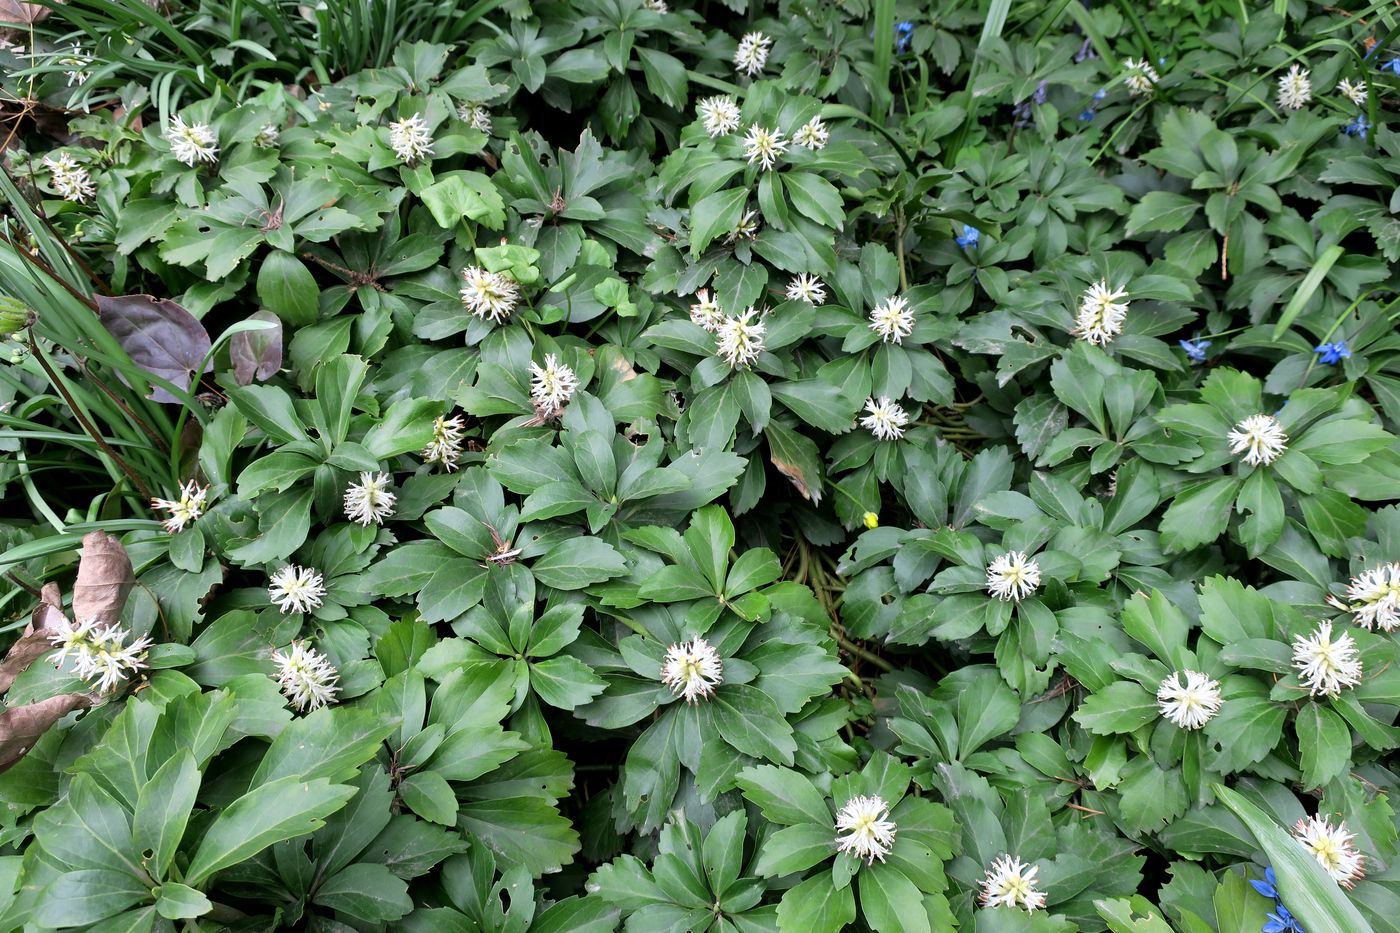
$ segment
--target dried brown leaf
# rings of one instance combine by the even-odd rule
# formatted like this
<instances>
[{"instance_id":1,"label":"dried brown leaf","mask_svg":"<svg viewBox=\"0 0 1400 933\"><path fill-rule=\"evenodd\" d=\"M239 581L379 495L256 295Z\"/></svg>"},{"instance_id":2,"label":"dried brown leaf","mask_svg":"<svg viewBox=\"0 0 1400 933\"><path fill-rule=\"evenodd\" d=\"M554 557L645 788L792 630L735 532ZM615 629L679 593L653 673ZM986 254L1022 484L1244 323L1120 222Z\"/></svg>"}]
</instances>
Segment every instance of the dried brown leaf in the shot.
<instances>
[{"instance_id":1,"label":"dried brown leaf","mask_svg":"<svg viewBox=\"0 0 1400 933\"><path fill-rule=\"evenodd\" d=\"M29 24L40 22L49 16L52 11L48 8L35 3L23 2L19 0L0 0L0 22L6 23Z\"/></svg>"},{"instance_id":2,"label":"dried brown leaf","mask_svg":"<svg viewBox=\"0 0 1400 933\"><path fill-rule=\"evenodd\" d=\"M7 770L31 750L39 739L55 722L74 710L91 708L94 699L85 694L63 694L31 704L12 708L0 712L0 772Z\"/></svg>"},{"instance_id":3,"label":"dried brown leaf","mask_svg":"<svg viewBox=\"0 0 1400 933\"><path fill-rule=\"evenodd\" d=\"M94 531L85 536L74 589L72 606L74 619L81 622L93 617L106 626L115 624L119 621L130 591L134 584L133 568L124 547L117 538L101 531Z\"/></svg>"}]
</instances>

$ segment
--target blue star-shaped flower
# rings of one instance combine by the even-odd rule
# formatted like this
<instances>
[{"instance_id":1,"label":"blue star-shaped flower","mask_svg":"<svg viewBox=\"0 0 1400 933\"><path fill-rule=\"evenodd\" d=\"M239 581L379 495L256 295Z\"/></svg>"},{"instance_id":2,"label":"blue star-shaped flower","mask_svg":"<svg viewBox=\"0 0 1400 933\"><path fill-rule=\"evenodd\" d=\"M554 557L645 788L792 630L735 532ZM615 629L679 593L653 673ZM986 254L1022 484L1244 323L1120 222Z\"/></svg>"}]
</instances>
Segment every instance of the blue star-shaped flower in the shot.
<instances>
[{"instance_id":1,"label":"blue star-shaped flower","mask_svg":"<svg viewBox=\"0 0 1400 933\"><path fill-rule=\"evenodd\" d=\"M1261 933L1306 933L1297 921L1280 902L1274 912L1267 915L1266 923L1261 929Z\"/></svg>"},{"instance_id":2,"label":"blue star-shaped flower","mask_svg":"<svg viewBox=\"0 0 1400 933\"><path fill-rule=\"evenodd\" d=\"M911 21L904 21L899 23L895 26L896 42L897 51L902 52L907 51L914 25Z\"/></svg>"},{"instance_id":3,"label":"blue star-shaped flower","mask_svg":"<svg viewBox=\"0 0 1400 933\"><path fill-rule=\"evenodd\" d=\"M1336 341L1322 344L1316 347L1314 352L1320 355L1318 362L1327 365L1335 365L1343 359L1350 358L1352 354L1344 341Z\"/></svg>"},{"instance_id":4,"label":"blue star-shaped flower","mask_svg":"<svg viewBox=\"0 0 1400 933\"><path fill-rule=\"evenodd\" d=\"M1250 880L1250 885L1261 895L1274 899L1278 899L1280 895L1277 890L1276 876L1271 866L1265 870L1265 876L1264 880Z\"/></svg>"},{"instance_id":5,"label":"blue star-shaped flower","mask_svg":"<svg viewBox=\"0 0 1400 933\"><path fill-rule=\"evenodd\" d=\"M1371 125L1365 116L1358 115L1353 121L1345 126L1342 131L1345 135L1358 137L1365 140Z\"/></svg>"},{"instance_id":6,"label":"blue star-shaped flower","mask_svg":"<svg viewBox=\"0 0 1400 933\"><path fill-rule=\"evenodd\" d=\"M1201 363L1206 361L1206 351L1211 345L1211 341L1198 339L1186 340L1182 339L1178 341L1180 347L1186 354L1189 360L1194 363Z\"/></svg>"},{"instance_id":7,"label":"blue star-shaped flower","mask_svg":"<svg viewBox=\"0 0 1400 933\"><path fill-rule=\"evenodd\" d=\"M955 241L958 246L967 249L976 248L980 242L980 229L964 224L962 234L956 237Z\"/></svg>"},{"instance_id":8,"label":"blue star-shaped flower","mask_svg":"<svg viewBox=\"0 0 1400 933\"><path fill-rule=\"evenodd\" d=\"M1078 118L1081 122L1088 122L1093 120L1096 116L1096 112L1092 107L1081 112Z\"/></svg>"},{"instance_id":9,"label":"blue star-shaped flower","mask_svg":"<svg viewBox=\"0 0 1400 933\"><path fill-rule=\"evenodd\" d=\"M1400 58L1394 58L1389 61L1384 63L1379 66L1380 70L1384 71L1388 70L1395 74L1400 75Z\"/></svg>"}]
</instances>

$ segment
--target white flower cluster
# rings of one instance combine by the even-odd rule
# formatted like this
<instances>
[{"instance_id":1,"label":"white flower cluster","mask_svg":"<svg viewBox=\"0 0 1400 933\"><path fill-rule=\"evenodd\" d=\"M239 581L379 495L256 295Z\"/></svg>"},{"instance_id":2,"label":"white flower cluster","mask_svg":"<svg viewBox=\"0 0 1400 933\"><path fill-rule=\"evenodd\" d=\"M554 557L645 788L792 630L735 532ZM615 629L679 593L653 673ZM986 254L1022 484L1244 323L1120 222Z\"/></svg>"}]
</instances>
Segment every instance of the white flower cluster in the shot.
<instances>
[{"instance_id":1,"label":"white flower cluster","mask_svg":"<svg viewBox=\"0 0 1400 933\"><path fill-rule=\"evenodd\" d=\"M71 657L73 672L79 677L93 684L99 693L107 693L130 673L134 673L145 666L147 651L152 644L150 637L142 637L127 643L132 633L118 624L102 625L94 618L85 619L75 624L64 618L48 637L57 649L52 656L53 663L61 669L64 661Z\"/></svg>"},{"instance_id":2,"label":"white flower cluster","mask_svg":"<svg viewBox=\"0 0 1400 933\"><path fill-rule=\"evenodd\" d=\"M1046 901L1046 893L1036 890L1038 866L1025 863L1009 854L1004 854L993 861L992 867L985 871L980 898L981 904L988 908L1006 907L1023 908L1028 912L1044 908Z\"/></svg>"},{"instance_id":3,"label":"white flower cluster","mask_svg":"<svg viewBox=\"0 0 1400 933\"><path fill-rule=\"evenodd\" d=\"M415 165L425 158L433 154L432 135L420 113L389 124L389 138L390 146L401 161L410 166Z\"/></svg>"},{"instance_id":4,"label":"white flower cluster","mask_svg":"<svg viewBox=\"0 0 1400 933\"><path fill-rule=\"evenodd\" d=\"M299 712L313 711L335 701L334 697L338 690L338 672L324 655L301 642L294 642L286 651L273 650L271 658L278 668L276 679L282 692Z\"/></svg>"},{"instance_id":5,"label":"white flower cluster","mask_svg":"<svg viewBox=\"0 0 1400 933\"><path fill-rule=\"evenodd\" d=\"M909 305L908 300L902 296L890 296L877 304L871 311L868 317L868 327L880 337L882 342L899 344L912 333L915 325L915 312Z\"/></svg>"},{"instance_id":6,"label":"white flower cluster","mask_svg":"<svg viewBox=\"0 0 1400 933\"><path fill-rule=\"evenodd\" d=\"M1124 66L1126 73L1124 80L1131 96L1143 96L1151 93L1160 79L1158 74L1155 70L1145 59L1138 61L1130 58L1124 61Z\"/></svg>"},{"instance_id":7,"label":"white flower cluster","mask_svg":"<svg viewBox=\"0 0 1400 933\"><path fill-rule=\"evenodd\" d=\"M1363 81L1354 82L1349 78L1344 78L1338 83L1337 90L1350 100L1354 104L1358 106L1365 106L1368 95L1367 84Z\"/></svg>"},{"instance_id":8,"label":"white flower cluster","mask_svg":"<svg viewBox=\"0 0 1400 933\"><path fill-rule=\"evenodd\" d=\"M440 464L448 473L456 469L462 453L462 441L465 424L460 416L445 417L440 415L434 422L432 439L421 453L422 460L430 464Z\"/></svg>"},{"instance_id":9,"label":"white flower cluster","mask_svg":"<svg viewBox=\"0 0 1400 933\"><path fill-rule=\"evenodd\" d=\"M754 31L744 35L738 45L733 60L736 70L752 78L763 72L772 46L772 39L761 32Z\"/></svg>"},{"instance_id":10,"label":"white flower cluster","mask_svg":"<svg viewBox=\"0 0 1400 933\"><path fill-rule=\"evenodd\" d=\"M872 398L868 399L864 409L867 413L861 420L861 426L870 431L877 439L882 441L897 440L902 437L909 420L908 415L900 405L883 396L877 399Z\"/></svg>"},{"instance_id":11,"label":"white flower cluster","mask_svg":"<svg viewBox=\"0 0 1400 933\"><path fill-rule=\"evenodd\" d=\"M519 285L507 272L492 272L478 266L470 266L463 269L461 274L464 283L460 290L460 297L466 308L478 317L500 325L510 317L520 298Z\"/></svg>"},{"instance_id":12,"label":"white flower cluster","mask_svg":"<svg viewBox=\"0 0 1400 933\"><path fill-rule=\"evenodd\" d=\"M733 369L745 368L754 364L765 345L766 325L760 318L755 320L759 313L752 306L737 317L724 316L716 327L717 355Z\"/></svg>"},{"instance_id":13,"label":"white flower cluster","mask_svg":"<svg viewBox=\"0 0 1400 933\"><path fill-rule=\"evenodd\" d=\"M1400 628L1400 563L1392 562L1362 572L1351 579L1346 591L1347 603L1333 598L1329 600L1334 606L1352 614L1355 623L1369 630L1375 628L1390 632Z\"/></svg>"},{"instance_id":14,"label":"white flower cluster","mask_svg":"<svg viewBox=\"0 0 1400 933\"><path fill-rule=\"evenodd\" d=\"M877 858L883 862L893 846L897 828L895 822L888 820L889 808L883 797L859 795L851 798L838 812L835 825L838 851L845 852L870 864Z\"/></svg>"},{"instance_id":15,"label":"white flower cluster","mask_svg":"<svg viewBox=\"0 0 1400 933\"><path fill-rule=\"evenodd\" d=\"M95 187L88 170L80 165L68 153L61 153L54 157L44 157L43 165L50 171L53 188L65 200L83 204L95 195Z\"/></svg>"},{"instance_id":16,"label":"white flower cluster","mask_svg":"<svg viewBox=\"0 0 1400 933\"><path fill-rule=\"evenodd\" d=\"M209 486L199 486L193 479L180 486L180 497L175 500L151 498L151 508L167 511L171 514L163 522L164 529L171 534L178 533L201 517L204 511Z\"/></svg>"},{"instance_id":17,"label":"white flower cluster","mask_svg":"<svg viewBox=\"0 0 1400 933\"><path fill-rule=\"evenodd\" d=\"M1018 601L1033 594L1040 585L1041 573L1038 562L1021 551L1012 550L994 559L987 567L987 589L992 596L1004 601Z\"/></svg>"},{"instance_id":18,"label":"white flower cluster","mask_svg":"<svg viewBox=\"0 0 1400 933\"><path fill-rule=\"evenodd\" d=\"M1156 695L1159 710L1163 717L1181 729L1198 730L1217 714L1222 704L1220 684L1202 673L1188 670L1173 673L1160 683Z\"/></svg>"},{"instance_id":19,"label":"white flower cluster","mask_svg":"<svg viewBox=\"0 0 1400 933\"><path fill-rule=\"evenodd\" d=\"M825 303L827 296L824 283L818 277L802 273L791 278L786 290L785 296L788 301L802 301L813 306L819 306Z\"/></svg>"},{"instance_id":20,"label":"white flower cluster","mask_svg":"<svg viewBox=\"0 0 1400 933\"><path fill-rule=\"evenodd\" d=\"M1107 281L1101 279L1090 286L1082 296L1078 313L1071 333L1093 345L1104 346L1121 333L1129 309L1128 292L1120 288L1109 288Z\"/></svg>"},{"instance_id":21,"label":"white flower cluster","mask_svg":"<svg viewBox=\"0 0 1400 933\"><path fill-rule=\"evenodd\" d=\"M1294 666L1298 671L1301 685L1313 695L1337 696L1344 688L1357 686L1362 680L1362 664L1354 640L1350 634L1342 634L1334 640L1332 636L1332 623L1328 621L1320 624L1319 628L1309 636L1295 636L1292 645Z\"/></svg>"},{"instance_id":22,"label":"white flower cluster","mask_svg":"<svg viewBox=\"0 0 1400 933\"><path fill-rule=\"evenodd\" d=\"M546 419L555 418L561 413L579 387L576 375L572 368L558 360L556 354L546 354L543 368L532 361L530 365L532 375L531 398L538 415Z\"/></svg>"},{"instance_id":23,"label":"white flower cluster","mask_svg":"<svg viewBox=\"0 0 1400 933\"><path fill-rule=\"evenodd\" d=\"M350 520L367 527L371 524L382 525L385 519L393 515L397 496L388 490L392 480L389 473L361 472L359 482L350 484L344 494L343 501L346 514Z\"/></svg>"},{"instance_id":24,"label":"white flower cluster","mask_svg":"<svg viewBox=\"0 0 1400 933\"><path fill-rule=\"evenodd\" d=\"M1299 110L1311 100L1312 88L1308 70L1295 64L1290 67L1289 71L1278 79L1278 92L1277 99L1280 106L1290 110Z\"/></svg>"},{"instance_id":25,"label":"white flower cluster","mask_svg":"<svg viewBox=\"0 0 1400 933\"><path fill-rule=\"evenodd\" d=\"M1338 884L1349 889L1364 875L1364 856L1354 842L1356 834L1348 832L1343 821L1334 827L1327 816L1318 814L1298 820L1293 829L1293 838L1311 853L1316 860Z\"/></svg>"},{"instance_id":26,"label":"white flower cluster","mask_svg":"<svg viewBox=\"0 0 1400 933\"><path fill-rule=\"evenodd\" d=\"M1231 452L1237 455L1243 454L1243 463L1254 466L1271 464L1285 451L1288 437L1277 417L1265 414L1256 414L1241 421L1227 435Z\"/></svg>"},{"instance_id":27,"label":"white flower cluster","mask_svg":"<svg viewBox=\"0 0 1400 933\"><path fill-rule=\"evenodd\" d=\"M468 102L460 105L457 111L457 118L472 128L484 133L489 134L492 128L492 119L489 109L480 103Z\"/></svg>"},{"instance_id":28,"label":"white flower cluster","mask_svg":"<svg viewBox=\"0 0 1400 933\"><path fill-rule=\"evenodd\" d=\"M181 117L177 116L172 118L166 134L172 153L177 160L188 166L194 166L196 162L203 161L211 164L217 161L219 151L217 138L209 125L204 123L186 124Z\"/></svg>"},{"instance_id":29,"label":"white flower cluster","mask_svg":"<svg viewBox=\"0 0 1400 933\"><path fill-rule=\"evenodd\" d=\"M326 590L321 573L313 568L288 565L275 572L269 580L269 597L283 613L306 612L321 606Z\"/></svg>"},{"instance_id":30,"label":"white flower cluster","mask_svg":"<svg viewBox=\"0 0 1400 933\"><path fill-rule=\"evenodd\" d=\"M699 699L708 700L722 682L722 661L716 650L705 639L697 637L690 641L671 645L668 649L661 667L661 683L670 687L675 696L684 698L686 702L692 703Z\"/></svg>"}]
</instances>

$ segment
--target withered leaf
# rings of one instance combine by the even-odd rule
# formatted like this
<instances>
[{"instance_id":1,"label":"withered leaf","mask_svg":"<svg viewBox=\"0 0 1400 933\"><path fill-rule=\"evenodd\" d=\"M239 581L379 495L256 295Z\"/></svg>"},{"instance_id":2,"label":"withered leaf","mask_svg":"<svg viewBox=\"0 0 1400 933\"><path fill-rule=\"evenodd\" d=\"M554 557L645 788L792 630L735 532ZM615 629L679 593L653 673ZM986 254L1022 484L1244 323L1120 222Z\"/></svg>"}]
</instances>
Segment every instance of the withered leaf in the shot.
<instances>
[{"instance_id":1,"label":"withered leaf","mask_svg":"<svg viewBox=\"0 0 1400 933\"><path fill-rule=\"evenodd\" d=\"M94 618L104 625L116 624L119 620L134 582L133 568L125 549L118 539L104 532L94 531L84 537L76 581L74 586L72 606L74 618L78 621Z\"/></svg>"},{"instance_id":2,"label":"withered leaf","mask_svg":"<svg viewBox=\"0 0 1400 933\"><path fill-rule=\"evenodd\" d=\"M91 708L93 700L89 695L73 693L56 696L34 703L5 710L0 713L0 772L7 770L31 750L39 739L55 722L74 710Z\"/></svg>"}]
</instances>

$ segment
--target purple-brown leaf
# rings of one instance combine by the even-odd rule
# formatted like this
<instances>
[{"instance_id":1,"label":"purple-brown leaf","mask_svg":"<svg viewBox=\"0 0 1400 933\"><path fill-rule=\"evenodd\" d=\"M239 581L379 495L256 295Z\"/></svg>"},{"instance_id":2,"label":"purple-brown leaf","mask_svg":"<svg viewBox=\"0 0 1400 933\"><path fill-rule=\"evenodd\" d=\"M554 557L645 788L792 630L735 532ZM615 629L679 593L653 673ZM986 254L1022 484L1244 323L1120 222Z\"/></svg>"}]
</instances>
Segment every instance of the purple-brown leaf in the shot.
<instances>
[{"instance_id":1,"label":"purple-brown leaf","mask_svg":"<svg viewBox=\"0 0 1400 933\"><path fill-rule=\"evenodd\" d=\"M264 381L270 378L281 369L283 358L283 332L280 318L270 311L259 310L248 319L269 322L275 326L269 328L235 333L230 339L229 348L231 362L237 384L244 387L255 380Z\"/></svg>"},{"instance_id":2,"label":"purple-brown leaf","mask_svg":"<svg viewBox=\"0 0 1400 933\"><path fill-rule=\"evenodd\" d=\"M148 295L129 295L113 297L97 296L99 319L139 368L182 389L189 389L197 375L209 368L205 361L211 347L211 340L204 326L186 310L174 302ZM181 400L159 385L153 385L150 398L158 402L179 404Z\"/></svg>"}]
</instances>

